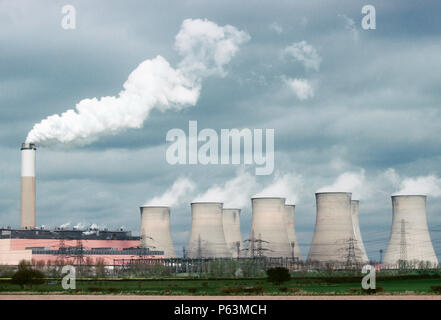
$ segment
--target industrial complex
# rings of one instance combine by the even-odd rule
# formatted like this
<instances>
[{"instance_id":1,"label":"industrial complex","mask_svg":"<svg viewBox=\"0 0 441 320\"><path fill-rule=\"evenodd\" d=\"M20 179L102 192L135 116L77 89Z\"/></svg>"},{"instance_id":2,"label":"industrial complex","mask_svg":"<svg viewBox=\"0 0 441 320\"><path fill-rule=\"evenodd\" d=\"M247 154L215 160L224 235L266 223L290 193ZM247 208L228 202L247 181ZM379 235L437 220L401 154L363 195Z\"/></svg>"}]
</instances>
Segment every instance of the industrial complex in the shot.
<instances>
[{"instance_id":1,"label":"industrial complex","mask_svg":"<svg viewBox=\"0 0 441 320\"><path fill-rule=\"evenodd\" d=\"M296 234L294 217L295 205L286 203L285 198L275 197L256 197L251 199L252 209L252 221L248 239L242 239L240 228L241 208L224 208L221 202L191 202L192 223L189 239L182 258L178 258L172 239L170 206L141 206L140 211L140 236L132 236L131 231L90 228L86 230L59 228L52 230L36 227L35 162L36 146L24 143L21 148L22 160L21 176L22 180L21 197L20 228L0 228L0 265L16 265L23 259L46 265L75 264L92 264L117 265L129 261L133 263L147 261L172 261L194 259L284 259L297 268L304 266L322 268L332 266L337 269L352 268L369 263L359 224L359 201L353 199L350 192L316 192L316 223L307 259L303 260ZM438 262L429 233L426 214L426 195L394 195L392 199L393 215L389 241L381 268L400 268L404 265L419 268L438 267Z\"/></svg>"}]
</instances>

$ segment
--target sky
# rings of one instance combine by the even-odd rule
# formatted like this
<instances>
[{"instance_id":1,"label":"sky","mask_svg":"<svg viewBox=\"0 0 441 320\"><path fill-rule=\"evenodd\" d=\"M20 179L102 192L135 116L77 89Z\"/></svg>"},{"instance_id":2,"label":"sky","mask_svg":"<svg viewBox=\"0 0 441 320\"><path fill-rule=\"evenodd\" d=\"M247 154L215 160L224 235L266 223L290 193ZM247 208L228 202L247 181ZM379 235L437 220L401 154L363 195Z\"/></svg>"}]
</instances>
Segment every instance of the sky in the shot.
<instances>
[{"instance_id":1,"label":"sky","mask_svg":"<svg viewBox=\"0 0 441 320\"><path fill-rule=\"evenodd\" d=\"M441 100L441 25L439 1L425 1L423 5L408 1L240 1L123 1L65 1L0 0L0 226L18 226L20 205L20 146L34 126L48 117L72 109L83 100L96 98L101 109L95 120L110 118L105 127L89 124L95 131L84 139L81 132L72 140L68 140L70 128L84 128L76 123L59 131L57 139L39 141L37 153L37 224L53 227L68 223L127 229L139 234L139 205L171 201L172 236L179 255L188 241L191 224L190 201L224 201L226 206L241 207L241 236L248 239L251 220L251 196L256 195L282 196L296 205L295 221L298 241L305 259L313 235L315 220L315 191L350 191L360 202L360 227L368 254L373 259L379 259L379 249L386 249L392 218L391 195L395 193L423 193L428 195L427 208L429 227L437 255L441 256L441 170L440 166ZM197 121L199 129L274 129L274 173L256 177L253 165L172 165L166 162L167 132L175 127L187 131L191 120ZM361 9L367 3L376 8L376 30L363 30ZM63 8L68 3L76 10L76 29L62 29ZM197 22L206 33L225 32L225 42L198 42ZM124 99L109 104L100 97L118 97L124 89L131 102L129 110ZM54 126L38 134L52 134ZM143 78L153 69L156 76ZM166 86L153 86L163 80Z\"/></svg>"}]
</instances>

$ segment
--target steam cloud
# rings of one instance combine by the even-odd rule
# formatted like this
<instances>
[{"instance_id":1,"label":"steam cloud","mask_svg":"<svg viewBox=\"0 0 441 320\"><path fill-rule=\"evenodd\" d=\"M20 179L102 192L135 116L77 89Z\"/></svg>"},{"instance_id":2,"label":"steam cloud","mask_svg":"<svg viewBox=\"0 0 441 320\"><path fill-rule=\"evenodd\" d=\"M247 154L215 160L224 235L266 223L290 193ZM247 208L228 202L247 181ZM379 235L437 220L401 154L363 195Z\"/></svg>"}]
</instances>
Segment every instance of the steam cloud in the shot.
<instances>
[{"instance_id":1,"label":"steam cloud","mask_svg":"<svg viewBox=\"0 0 441 320\"><path fill-rule=\"evenodd\" d=\"M433 175L429 175L427 176L422 176L414 178L404 178L400 183L400 190L393 195L428 195L433 197L437 197L441 196L441 179L440 179Z\"/></svg>"},{"instance_id":2,"label":"steam cloud","mask_svg":"<svg viewBox=\"0 0 441 320\"><path fill-rule=\"evenodd\" d=\"M303 188L303 181L302 176L290 173L284 174L276 173L275 177L273 182L258 193L253 197L279 197L286 198L286 203L296 204L299 199L299 193Z\"/></svg>"},{"instance_id":3,"label":"steam cloud","mask_svg":"<svg viewBox=\"0 0 441 320\"><path fill-rule=\"evenodd\" d=\"M195 188L194 182L186 178L178 178L174 183L171 188L166 191L162 196L155 197L146 203L145 206L167 206L171 207L178 204L189 195L189 193L193 192Z\"/></svg>"},{"instance_id":4,"label":"steam cloud","mask_svg":"<svg viewBox=\"0 0 441 320\"><path fill-rule=\"evenodd\" d=\"M366 196L368 192L365 185L365 170L363 169L359 172L346 172L340 175L332 185L326 186L321 188L316 192L352 192L352 199L360 199Z\"/></svg>"},{"instance_id":5,"label":"steam cloud","mask_svg":"<svg viewBox=\"0 0 441 320\"><path fill-rule=\"evenodd\" d=\"M75 107L64 112L60 115L56 114L48 117L35 125L29 133L26 139L26 143L35 143L41 146L49 146L61 143L66 143L74 145L85 145L97 140L100 136L114 134L126 128L141 128L153 108L162 111L173 109L178 110L197 104L201 88L201 82L204 77L215 75L223 77L226 73L224 66L229 63L238 50L240 45L248 41L251 37L245 32L241 31L230 25L220 26L208 20L192 19L183 20L180 30L175 39L175 47L182 59L176 70L161 56L142 62L129 76L118 96L110 96L81 100Z\"/></svg>"},{"instance_id":6,"label":"steam cloud","mask_svg":"<svg viewBox=\"0 0 441 320\"><path fill-rule=\"evenodd\" d=\"M237 176L232 179L227 181L224 185L216 185L207 190L206 192L196 197L194 202L223 202L225 208L241 208L246 207L249 203L250 194L256 189L257 185L256 178L247 172L243 171L240 171Z\"/></svg>"}]
</instances>

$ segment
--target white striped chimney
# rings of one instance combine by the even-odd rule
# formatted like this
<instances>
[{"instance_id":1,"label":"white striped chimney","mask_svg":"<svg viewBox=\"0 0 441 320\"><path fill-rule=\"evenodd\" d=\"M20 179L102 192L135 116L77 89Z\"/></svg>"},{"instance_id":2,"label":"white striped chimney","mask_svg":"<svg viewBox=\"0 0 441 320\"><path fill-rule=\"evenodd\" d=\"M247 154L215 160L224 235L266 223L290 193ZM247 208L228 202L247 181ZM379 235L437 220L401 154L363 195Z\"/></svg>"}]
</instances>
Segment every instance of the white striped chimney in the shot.
<instances>
[{"instance_id":1,"label":"white striped chimney","mask_svg":"<svg viewBox=\"0 0 441 320\"><path fill-rule=\"evenodd\" d=\"M23 143L21 147L21 206L20 227L23 229L30 229L35 228L36 222L36 201L35 178L35 170L36 148L34 144L30 143Z\"/></svg>"}]
</instances>

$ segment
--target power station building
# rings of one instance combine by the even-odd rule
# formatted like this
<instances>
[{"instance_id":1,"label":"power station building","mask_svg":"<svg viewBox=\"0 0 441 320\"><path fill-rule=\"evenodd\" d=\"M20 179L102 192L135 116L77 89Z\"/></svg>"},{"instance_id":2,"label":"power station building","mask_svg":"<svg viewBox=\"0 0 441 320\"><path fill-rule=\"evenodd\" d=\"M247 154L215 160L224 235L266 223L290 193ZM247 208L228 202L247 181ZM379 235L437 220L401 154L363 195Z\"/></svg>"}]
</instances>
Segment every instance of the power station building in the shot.
<instances>
[{"instance_id":1,"label":"power station building","mask_svg":"<svg viewBox=\"0 0 441 320\"><path fill-rule=\"evenodd\" d=\"M94 264L100 262L106 265L111 265L118 264L118 260L125 259L163 258L163 251L154 251L147 248L140 248L140 244L139 237L132 236L130 231L90 230L86 231L59 229L55 230L35 229L0 229L0 265L17 265L20 260L26 260L47 265L52 264Z\"/></svg>"},{"instance_id":2,"label":"power station building","mask_svg":"<svg viewBox=\"0 0 441 320\"><path fill-rule=\"evenodd\" d=\"M150 206L144 206L140 208L141 214L141 247L164 251L164 258L176 258L176 254L171 235L170 216L170 207Z\"/></svg>"},{"instance_id":3,"label":"power station building","mask_svg":"<svg viewBox=\"0 0 441 320\"><path fill-rule=\"evenodd\" d=\"M352 221L355 241L354 246L355 259L357 262L364 263L368 263L369 261L363 241L360 229L359 220L359 200L351 200L351 207Z\"/></svg>"},{"instance_id":4,"label":"power station building","mask_svg":"<svg viewBox=\"0 0 441 320\"><path fill-rule=\"evenodd\" d=\"M426 212L426 195L396 195L392 197L392 226L389 241L383 262L384 267L399 268L401 263L409 267L419 268L434 267L438 265L438 260L435 253L428 228Z\"/></svg>"},{"instance_id":5,"label":"power station building","mask_svg":"<svg viewBox=\"0 0 441 320\"><path fill-rule=\"evenodd\" d=\"M302 255L300 249L299 243L297 241L297 237L296 237L294 217L295 213L295 205L286 204L285 207L285 220L288 238L289 243L291 248L291 257L300 260L298 261L302 261Z\"/></svg>"},{"instance_id":6,"label":"power station building","mask_svg":"<svg viewBox=\"0 0 441 320\"><path fill-rule=\"evenodd\" d=\"M242 238L240 230L240 217L241 209L225 208L223 210L223 228L225 239L227 246L232 253L232 257L237 258L242 256L242 252L243 248Z\"/></svg>"},{"instance_id":7,"label":"power station building","mask_svg":"<svg viewBox=\"0 0 441 320\"><path fill-rule=\"evenodd\" d=\"M108 265L117 264L119 260L129 260L165 258L177 258L172 239L170 219L170 206L140 206L141 223L140 237L132 236L130 231L118 230L114 231L93 229L83 230L58 228L54 230L36 228L36 177L35 173L36 147L31 143L22 143L21 148L21 188L20 229L0 228L0 265L17 265L20 260L32 260L37 263L52 264L84 264L102 262ZM287 205L283 197L255 197L251 199L252 209L252 223L247 248L244 249L240 228L240 209L226 208L219 202L197 202L191 203L192 222L190 235L185 255L186 258L230 258L249 257L292 258L300 262L302 257L295 230L295 205ZM348 192L320 192L315 194L316 200L316 221L312 240L306 262L320 264L334 263L338 265L354 265L368 263L369 260L364 246L359 223L359 200L352 200L352 194ZM389 241L383 262L384 267L397 268L402 264L415 267L433 267L439 265L431 240L427 222L426 209L426 195L394 195L392 199L392 226Z\"/></svg>"},{"instance_id":8,"label":"power station building","mask_svg":"<svg viewBox=\"0 0 441 320\"><path fill-rule=\"evenodd\" d=\"M358 214L358 202L351 202L351 193L347 192L323 192L321 193L316 193L316 207L317 213L314 233L307 260L308 262L325 263L333 263L337 265L357 264L367 262L367 260L359 231Z\"/></svg>"},{"instance_id":9,"label":"power station building","mask_svg":"<svg viewBox=\"0 0 441 320\"><path fill-rule=\"evenodd\" d=\"M31 143L23 143L21 147L21 196L20 219L20 229L6 228L0 228L0 265L17 265L20 260L33 261L37 263L52 264L60 263L65 264L94 264L99 261L108 265L112 265L123 259L129 259L133 260L149 258L163 258L166 249L168 255L173 254L168 247L158 249L146 246L141 247L140 237L132 236L130 231L116 230L101 230L95 229L83 230L58 228L54 230L48 230L36 227L36 183L35 176L36 146ZM167 211L163 215L164 220L167 220ZM156 222L158 227L161 216Z\"/></svg>"},{"instance_id":10,"label":"power station building","mask_svg":"<svg viewBox=\"0 0 441 320\"><path fill-rule=\"evenodd\" d=\"M259 256L272 257L292 257L292 252L287 230L286 219L285 198L271 197L263 197L261 198L252 198L252 222L250 236L248 243L248 256L253 257Z\"/></svg>"},{"instance_id":11,"label":"power station building","mask_svg":"<svg viewBox=\"0 0 441 320\"><path fill-rule=\"evenodd\" d=\"M223 204L218 202L196 202L191 204L192 220L190 236L186 252L186 256L189 258L232 258L232 253L228 247L226 241L223 228Z\"/></svg>"}]
</instances>

